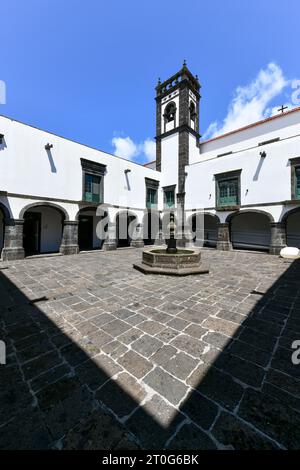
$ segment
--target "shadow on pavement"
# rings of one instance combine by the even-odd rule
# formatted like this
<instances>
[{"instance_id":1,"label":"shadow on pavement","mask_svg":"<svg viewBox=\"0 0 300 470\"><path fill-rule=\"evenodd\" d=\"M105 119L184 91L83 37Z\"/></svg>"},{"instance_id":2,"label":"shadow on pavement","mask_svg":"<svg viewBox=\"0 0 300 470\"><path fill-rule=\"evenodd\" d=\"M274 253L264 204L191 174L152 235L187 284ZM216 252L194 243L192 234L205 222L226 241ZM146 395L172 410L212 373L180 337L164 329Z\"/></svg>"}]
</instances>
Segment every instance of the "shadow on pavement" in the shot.
<instances>
[{"instance_id":1,"label":"shadow on pavement","mask_svg":"<svg viewBox=\"0 0 300 470\"><path fill-rule=\"evenodd\" d=\"M47 311L47 298L42 295L35 299L28 299L8 278L9 269L0 269L0 338L7 343L7 365L0 365L0 449L138 449L213 449L217 447L268 449L279 448L300 449L300 367L292 364L292 342L300 337L300 262L287 265L287 271L266 292L252 292L257 298L246 317L232 310L232 322L224 319L224 323L234 325L230 341L224 334L210 332L220 349L212 348L203 357L185 383L172 379L172 375L161 373L162 369L158 366L148 374L144 382L153 389L153 395L143 407L139 406L147 396L141 381L124 371L120 364L101 352L105 341L105 332L79 332L67 325L62 318ZM171 404L184 394L187 384L194 388L181 403L180 410ZM167 388L169 399L168 403L161 397ZM208 321L215 322L211 316Z\"/></svg>"}]
</instances>

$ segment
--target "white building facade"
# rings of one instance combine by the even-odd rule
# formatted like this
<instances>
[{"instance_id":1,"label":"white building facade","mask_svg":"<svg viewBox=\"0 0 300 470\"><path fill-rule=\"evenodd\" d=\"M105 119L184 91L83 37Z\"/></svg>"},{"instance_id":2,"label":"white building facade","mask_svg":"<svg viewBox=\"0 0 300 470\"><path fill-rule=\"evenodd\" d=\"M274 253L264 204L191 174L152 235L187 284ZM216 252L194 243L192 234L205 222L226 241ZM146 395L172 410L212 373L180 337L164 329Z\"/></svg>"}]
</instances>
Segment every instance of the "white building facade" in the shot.
<instances>
[{"instance_id":1,"label":"white building facade","mask_svg":"<svg viewBox=\"0 0 300 470\"><path fill-rule=\"evenodd\" d=\"M180 210L188 223L179 233L181 244L194 243L223 250L242 249L264 250L276 255L286 245L300 247L300 107L201 143L199 132L200 84L184 64L178 73L156 87L156 161L143 166L19 122L0 115L0 247L2 260L13 260L43 253L75 254L84 250L104 249L160 243L164 241L164 212ZM200 224L204 230L196 230Z\"/></svg>"}]
</instances>

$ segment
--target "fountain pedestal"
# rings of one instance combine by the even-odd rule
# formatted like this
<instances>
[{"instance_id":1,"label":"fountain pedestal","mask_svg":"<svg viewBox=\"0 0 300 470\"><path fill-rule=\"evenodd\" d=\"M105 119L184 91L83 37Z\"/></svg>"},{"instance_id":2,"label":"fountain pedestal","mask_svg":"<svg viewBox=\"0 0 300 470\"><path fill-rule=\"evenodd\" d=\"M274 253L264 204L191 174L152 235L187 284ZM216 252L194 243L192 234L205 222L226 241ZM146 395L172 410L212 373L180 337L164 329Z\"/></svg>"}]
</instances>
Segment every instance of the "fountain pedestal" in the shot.
<instances>
[{"instance_id":1,"label":"fountain pedestal","mask_svg":"<svg viewBox=\"0 0 300 470\"><path fill-rule=\"evenodd\" d=\"M191 250L177 249L177 253L168 253L166 249L163 248L157 249L144 250L142 256L142 262L133 265L134 268L146 274L163 274L179 276L183 276L195 274L205 274L209 272L208 267L201 264L201 255L200 250L195 249Z\"/></svg>"},{"instance_id":2,"label":"fountain pedestal","mask_svg":"<svg viewBox=\"0 0 300 470\"><path fill-rule=\"evenodd\" d=\"M185 276L195 274L204 274L209 272L208 267L201 265L201 255L200 250L192 249L178 249L175 235L176 225L174 221L174 214L170 213L170 222L168 226L170 234L166 249L162 248L143 250L141 263L137 263L132 266L145 274L163 274L179 276Z\"/></svg>"}]
</instances>

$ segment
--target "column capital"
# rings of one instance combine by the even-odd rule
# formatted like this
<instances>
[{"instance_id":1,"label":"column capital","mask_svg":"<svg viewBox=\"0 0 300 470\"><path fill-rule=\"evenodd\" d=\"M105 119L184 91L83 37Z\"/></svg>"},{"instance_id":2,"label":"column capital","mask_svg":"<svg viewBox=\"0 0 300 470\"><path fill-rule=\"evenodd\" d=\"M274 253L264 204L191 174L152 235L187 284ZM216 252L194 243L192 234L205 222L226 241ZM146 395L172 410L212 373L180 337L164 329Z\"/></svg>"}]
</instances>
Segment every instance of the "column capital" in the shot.
<instances>
[{"instance_id":1,"label":"column capital","mask_svg":"<svg viewBox=\"0 0 300 470\"><path fill-rule=\"evenodd\" d=\"M285 223L281 221L279 222L272 222L274 221L270 222L270 225L272 229L273 227L276 228L276 227L280 228L285 227Z\"/></svg>"},{"instance_id":2,"label":"column capital","mask_svg":"<svg viewBox=\"0 0 300 470\"><path fill-rule=\"evenodd\" d=\"M24 219L5 218L4 221L5 225L8 226L23 225L24 223Z\"/></svg>"},{"instance_id":3,"label":"column capital","mask_svg":"<svg viewBox=\"0 0 300 470\"><path fill-rule=\"evenodd\" d=\"M79 221L77 220L73 221L69 220L64 220L63 223L64 226L70 225L69 226L73 225L75 226L79 224Z\"/></svg>"},{"instance_id":4,"label":"column capital","mask_svg":"<svg viewBox=\"0 0 300 470\"><path fill-rule=\"evenodd\" d=\"M223 228L228 227L229 227L229 222L218 222L218 227L225 227Z\"/></svg>"}]
</instances>

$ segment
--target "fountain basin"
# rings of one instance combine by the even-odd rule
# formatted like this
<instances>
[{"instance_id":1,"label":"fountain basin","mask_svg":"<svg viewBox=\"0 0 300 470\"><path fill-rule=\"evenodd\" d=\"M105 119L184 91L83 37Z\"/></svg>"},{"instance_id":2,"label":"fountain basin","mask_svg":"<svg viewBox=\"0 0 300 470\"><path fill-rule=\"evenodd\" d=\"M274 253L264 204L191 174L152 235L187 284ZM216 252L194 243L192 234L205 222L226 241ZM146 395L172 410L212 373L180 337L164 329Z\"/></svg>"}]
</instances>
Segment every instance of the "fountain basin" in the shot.
<instances>
[{"instance_id":1,"label":"fountain basin","mask_svg":"<svg viewBox=\"0 0 300 470\"><path fill-rule=\"evenodd\" d=\"M194 274L204 274L209 272L209 268L201 264L201 255L200 250L188 249L178 249L177 253L171 254L167 253L165 248L156 248L158 249L143 250L141 263L137 263L132 266L145 274L163 274L180 276L184 276Z\"/></svg>"}]
</instances>

